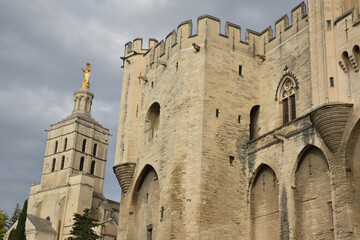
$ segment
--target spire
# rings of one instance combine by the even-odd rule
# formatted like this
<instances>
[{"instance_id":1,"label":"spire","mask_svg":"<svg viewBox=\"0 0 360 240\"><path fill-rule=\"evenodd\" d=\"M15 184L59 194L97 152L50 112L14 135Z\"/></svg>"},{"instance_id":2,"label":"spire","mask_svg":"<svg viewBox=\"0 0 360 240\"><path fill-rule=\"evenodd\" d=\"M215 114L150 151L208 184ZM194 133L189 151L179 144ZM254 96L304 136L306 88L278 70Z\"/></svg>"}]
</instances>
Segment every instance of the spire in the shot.
<instances>
[{"instance_id":1,"label":"spire","mask_svg":"<svg viewBox=\"0 0 360 240\"><path fill-rule=\"evenodd\" d=\"M81 113L90 115L91 111L92 100L95 96L90 92L89 88L89 86L91 67L89 62L86 63L86 68L82 69L84 76L83 82L80 87L78 91L74 93L74 104L73 113Z\"/></svg>"}]
</instances>

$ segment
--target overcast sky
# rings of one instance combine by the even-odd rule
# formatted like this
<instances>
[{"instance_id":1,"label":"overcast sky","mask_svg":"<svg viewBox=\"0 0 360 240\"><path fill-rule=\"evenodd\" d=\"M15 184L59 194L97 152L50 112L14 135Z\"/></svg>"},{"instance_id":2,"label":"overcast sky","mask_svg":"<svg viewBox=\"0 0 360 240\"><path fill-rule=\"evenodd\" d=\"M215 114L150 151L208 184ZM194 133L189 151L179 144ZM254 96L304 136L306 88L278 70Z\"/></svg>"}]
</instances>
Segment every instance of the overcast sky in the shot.
<instances>
[{"instance_id":1,"label":"overcast sky","mask_svg":"<svg viewBox=\"0 0 360 240\"><path fill-rule=\"evenodd\" d=\"M147 47L149 37L162 40L183 21L191 19L195 26L197 17L207 13L221 19L222 32L226 21L241 25L243 34L246 28L260 32L270 25L274 26L275 21L285 14L290 14L293 7L299 4L300 0L130 0L64 0L60 1L50 0L0 0L0 171L0 209L11 214L17 202L21 205L28 197L31 184L40 182L47 135L45 129L71 114L73 106L73 92L78 90L83 78L81 67L85 68L85 62L90 61L92 66L91 79L91 91L95 96L92 107L92 116L114 135L110 138L104 189L105 197L118 201L120 200L120 189L112 170L114 160L119 109L120 104L122 73L120 56L123 56L125 43L139 37L144 37L144 47Z\"/></svg>"}]
</instances>

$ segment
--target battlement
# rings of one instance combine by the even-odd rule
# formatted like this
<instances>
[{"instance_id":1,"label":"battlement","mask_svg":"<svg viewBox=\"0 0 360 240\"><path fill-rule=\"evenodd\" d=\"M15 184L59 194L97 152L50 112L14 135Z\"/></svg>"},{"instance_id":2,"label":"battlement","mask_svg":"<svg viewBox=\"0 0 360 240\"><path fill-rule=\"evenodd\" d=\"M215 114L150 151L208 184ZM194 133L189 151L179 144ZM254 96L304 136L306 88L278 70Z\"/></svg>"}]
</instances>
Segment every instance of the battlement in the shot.
<instances>
[{"instance_id":1,"label":"battlement","mask_svg":"<svg viewBox=\"0 0 360 240\"><path fill-rule=\"evenodd\" d=\"M340 23L345 21L349 17L351 17L353 27L354 27L359 24L360 24L360 21L359 14L355 8L353 8L339 17L335 20L334 24L337 25Z\"/></svg>"},{"instance_id":2,"label":"battlement","mask_svg":"<svg viewBox=\"0 0 360 240\"><path fill-rule=\"evenodd\" d=\"M354 44L358 45L358 35L356 30L355 32L355 29L360 27L360 18L358 13L356 9L354 7L353 9L345 13L336 19L334 23L336 29L336 33L338 37L338 45L339 45L338 49L342 52L342 51L346 51L351 52L351 48L352 48Z\"/></svg>"},{"instance_id":3,"label":"battlement","mask_svg":"<svg viewBox=\"0 0 360 240\"><path fill-rule=\"evenodd\" d=\"M154 39L149 39L149 48L145 50L142 46L143 38L137 38L132 42L128 42L125 46L125 57L129 57L138 54L149 55L150 61L152 63L154 58L159 58L165 55L169 57L177 51L172 51L176 46L178 51L179 50L187 48L191 48L193 43L199 45L203 44L204 40L208 40L215 37L221 37L232 41L241 48L248 48L249 45L262 50L258 54L266 52L264 48L264 43L269 43L267 46L268 50L275 47L290 38L302 29L308 25L307 20L307 14L305 2L302 2L291 11L291 26L289 16L285 15L275 22L275 33L272 27L270 26L260 33L250 29L246 29L244 41L241 40L241 28L239 25L229 22L225 22L225 29L224 33L221 33L220 28L220 19L209 15L203 15L197 18L197 27L196 32L193 33L193 24L191 19L180 23L176 30L171 31L165 38L166 39L159 42Z\"/></svg>"}]
</instances>

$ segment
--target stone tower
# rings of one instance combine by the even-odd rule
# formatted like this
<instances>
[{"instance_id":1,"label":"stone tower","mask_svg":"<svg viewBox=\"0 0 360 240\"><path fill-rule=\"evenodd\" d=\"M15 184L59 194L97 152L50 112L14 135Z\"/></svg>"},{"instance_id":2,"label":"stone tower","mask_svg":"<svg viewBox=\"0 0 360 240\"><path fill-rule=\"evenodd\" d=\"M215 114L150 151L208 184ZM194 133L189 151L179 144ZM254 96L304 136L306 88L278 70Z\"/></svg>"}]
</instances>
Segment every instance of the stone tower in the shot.
<instances>
[{"instance_id":1,"label":"stone tower","mask_svg":"<svg viewBox=\"0 0 360 240\"><path fill-rule=\"evenodd\" d=\"M89 82L82 84L79 90L74 93L74 106L72 114L58 123L51 125L48 134L42 174L41 183L32 185L30 191L28 213L37 217L48 220L51 224L56 233L56 239L64 239L68 237L73 223L73 213L82 213L85 208L92 208L92 216L103 224L95 231L106 239L114 239L116 236L117 216L119 209L119 203L107 199L102 195L103 189L108 145L109 131L91 117L91 107L94 96L89 89Z\"/></svg>"},{"instance_id":2,"label":"stone tower","mask_svg":"<svg viewBox=\"0 0 360 240\"><path fill-rule=\"evenodd\" d=\"M302 2L291 11L291 20L287 14L275 22L275 28L269 27L261 33L246 29L244 41L241 40L241 30L238 25L226 22L224 33L220 33L220 20L207 14L197 19L197 31L193 34L191 21L184 21L162 41L149 40L149 49L142 49L142 38L125 44L123 85L114 171L122 189L118 239L356 239L360 239L360 188L357 183L360 179L360 164L357 160L360 155L360 56L359 43L360 35L359 0L309 0L307 6Z\"/></svg>"}]
</instances>

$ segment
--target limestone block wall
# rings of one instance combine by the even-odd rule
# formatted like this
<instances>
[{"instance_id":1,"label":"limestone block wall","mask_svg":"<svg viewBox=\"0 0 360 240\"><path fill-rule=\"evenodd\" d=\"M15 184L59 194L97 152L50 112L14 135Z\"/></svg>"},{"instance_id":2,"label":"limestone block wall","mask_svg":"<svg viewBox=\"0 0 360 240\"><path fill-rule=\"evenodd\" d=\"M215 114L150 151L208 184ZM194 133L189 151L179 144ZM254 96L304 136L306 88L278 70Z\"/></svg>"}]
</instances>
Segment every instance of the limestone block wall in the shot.
<instances>
[{"instance_id":1,"label":"limestone block wall","mask_svg":"<svg viewBox=\"0 0 360 240\"><path fill-rule=\"evenodd\" d=\"M240 27L233 25L228 25L228 36L219 34L220 20L206 15L204 19L207 23L207 38L205 42L206 61L205 72L203 124L202 134L201 187L200 224L200 239L221 238L225 239L246 238L246 221L242 220L247 216L246 201L246 190L242 187L246 185L246 158L244 150L249 139L250 109L255 104L257 96L253 92L259 91L259 76L255 75L259 60L254 53L253 37L249 39L250 43L240 42Z\"/></svg>"},{"instance_id":2,"label":"limestone block wall","mask_svg":"<svg viewBox=\"0 0 360 240\"><path fill-rule=\"evenodd\" d=\"M83 174L68 177L68 184L52 188L42 189L38 189L36 185L32 187L29 197L28 212L44 219L49 217L53 228L57 230L62 229L60 233L59 232L60 239L67 238L73 223L73 213L80 213L86 208L91 208L91 201L94 189L94 178Z\"/></svg>"},{"instance_id":3,"label":"limestone block wall","mask_svg":"<svg viewBox=\"0 0 360 240\"><path fill-rule=\"evenodd\" d=\"M296 109L296 116L302 116L311 110L311 100L312 94L310 72L310 58L308 34L308 27L305 23L307 18L303 18L299 21L297 26L294 25L282 34L282 39L276 47L269 46L266 51L266 59L259 64L261 68L259 79L260 84L257 96L259 96L257 101L254 105L260 105L258 125L262 127L257 131L259 136L264 134L278 127L283 125L283 106L281 94L281 89L285 79L289 77L294 80L297 89L295 93ZM293 24L295 19L293 19Z\"/></svg>"},{"instance_id":4,"label":"limestone block wall","mask_svg":"<svg viewBox=\"0 0 360 240\"><path fill-rule=\"evenodd\" d=\"M272 239L300 239L304 236L315 239L350 239L358 236L359 217L356 202L359 196L358 189L354 184L358 178L358 167L353 160L357 152L348 146L357 146L357 122L359 118L358 89L359 72L356 66L359 56L358 39L358 16L356 10L342 15L344 5L332 0L308 1L309 15L303 2L292 10L290 19L286 14L276 22L274 32L271 27L260 33L250 30L245 32L245 41L241 41L240 27L231 23L225 23L225 33L220 33L220 20L207 15L199 17L196 32L192 34L192 21L183 22L162 41L150 40L149 49L142 49L142 39L135 39L133 43L126 44L124 60L124 74L116 156L114 170L122 188L119 230L118 237L122 239L142 239L151 235L159 239L261 239L265 237ZM294 100L289 106L289 122L284 121L284 89L287 79L292 79ZM343 51L348 51L347 60L343 58ZM331 20L330 29L326 29L327 20Z\"/></svg>"},{"instance_id":5,"label":"limestone block wall","mask_svg":"<svg viewBox=\"0 0 360 240\"><path fill-rule=\"evenodd\" d=\"M93 123L79 119L70 119L51 126L49 131L44 161L44 166L42 178L42 188L50 188L63 185L67 183L70 175L75 174L79 172L81 158L84 157L83 171L90 174L92 161L95 161L94 175L97 180L95 183L95 191L102 192L105 172L105 167L107 155L108 141L108 130ZM84 140L86 140L85 146L83 149ZM94 151L95 145L96 143L96 151ZM55 167L53 165L55 161Z\"/></svg>"},{"instance_id":6,"label":"limestone block wall","mask_svg":"<svg viewBox=\"0 0 360 240\"><path fill-rule=\"evenodd\" d=\"M336 35L336 52L335 56L336 62L336 67L338 75L335 80L335 89L348 101L358 103L359 101L360 86L358 81L359 77L360 52L359 48L360 44L359 40L360 34L359 28L360 26L360 21L357 10L353 10L344 14L335 21L334 27Z\"/></svg>"},{"instance_id":7,"label":"limestone block wall","mask_svg":"<svg viewBox=\"0 0 360 240\"><path fill-rule=\"evenodd\" d=\"M124 163L136 163L138 138L139 130L138 130L140 115L142 110L140 102L141 100L141 90L142 86L146 80L144 79L140 79L139 76L145 76L145 60L143 56L147 50L142 49L142 39L137 39L127 44L125 48L124 63L124 69L122 85L121 103L119 117L119 126L117 136L117 145L115 157L115 166Z\"/></svg>"}]
</instances>

